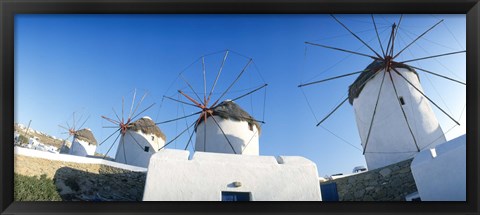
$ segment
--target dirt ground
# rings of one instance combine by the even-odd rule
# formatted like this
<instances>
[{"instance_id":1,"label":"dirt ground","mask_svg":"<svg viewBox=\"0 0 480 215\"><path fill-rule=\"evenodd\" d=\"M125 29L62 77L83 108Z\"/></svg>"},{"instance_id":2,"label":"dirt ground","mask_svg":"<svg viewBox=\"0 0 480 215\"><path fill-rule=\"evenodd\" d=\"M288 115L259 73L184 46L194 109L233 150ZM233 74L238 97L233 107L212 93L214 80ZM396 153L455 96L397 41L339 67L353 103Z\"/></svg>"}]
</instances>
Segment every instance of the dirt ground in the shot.
<instances>
[{"instance_id":1,"label":"dirt ground","mask_svg":"<svg viewBox=\"0 0 480 215\"><path fill-rule=\"evenodd\" d=\"M45 174L49 178L53 180L63 201L142 201L146 176L146 172L134 172L105 165L99 164L85 164L50 160L19 155L15 155L14 162L14 172L26 176L38 176Z\"/></svg>"},{"instance_id":2,"label":"dirt ground","mask_svg":"<svg viewBox=\"0 0 480 215\"><path fill-rule=\"evenodd\" d=\"M14 162L14 172L22 175L29 176L33 176L37 175L38 176L42 174L46 174L47 178L51 178L53 179L57 170L63 167L67 167L87 172L99 174L99 171L102 165L94 164L82 164L69 162L55 161L45 159L29 157L27 156L15 155Z\"/></svg>"}]
</instances>

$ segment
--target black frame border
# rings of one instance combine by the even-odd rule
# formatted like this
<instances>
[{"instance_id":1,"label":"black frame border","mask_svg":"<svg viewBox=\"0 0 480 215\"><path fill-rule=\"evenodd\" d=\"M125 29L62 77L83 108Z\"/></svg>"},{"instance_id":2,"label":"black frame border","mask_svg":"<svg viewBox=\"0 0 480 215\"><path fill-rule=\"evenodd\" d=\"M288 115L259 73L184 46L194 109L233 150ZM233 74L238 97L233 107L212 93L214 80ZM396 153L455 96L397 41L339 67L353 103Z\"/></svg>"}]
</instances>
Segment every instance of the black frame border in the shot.
<instances>
[{"instance_id":1,"label":"black frame border","mask_svg":"<svg viewBox=\"0 0 480 215\"><path fill-rule=\"evenodd\" d=\"M480 5L479 0L312 0L245 0L241 1L231 0L139 0L100 0L96 1L66 0L2 0L0 4L0 38L1 42L0 57L0 111L0 163L1 167L0 182L0 213L5 214L49 214L96 213L111 214L126 213L130 214L213 213L288 213L292 214L305 213L324 213L333 214L356 213L365 214L378 213L401 214L408 213L437 214L441 213L456 214L479 214L478 195L479 173L478 169L479 159L478 135L480 131L478 127L479 117L479 71L480 47L479 43L480 25ZM179 14L191 13L196 14L251 14L256 13L283 14L349 13L368 14L366 13L443 14L466 14L467 20L467 86L467 189L467 202L423 202L419 203L389 202L267 202L220 204L212 202L109 202L91 203L69 202L13 202L13 147L13 143L14 102L14 14L150 14L152 13Z\"/></svg>"}]
</instances>

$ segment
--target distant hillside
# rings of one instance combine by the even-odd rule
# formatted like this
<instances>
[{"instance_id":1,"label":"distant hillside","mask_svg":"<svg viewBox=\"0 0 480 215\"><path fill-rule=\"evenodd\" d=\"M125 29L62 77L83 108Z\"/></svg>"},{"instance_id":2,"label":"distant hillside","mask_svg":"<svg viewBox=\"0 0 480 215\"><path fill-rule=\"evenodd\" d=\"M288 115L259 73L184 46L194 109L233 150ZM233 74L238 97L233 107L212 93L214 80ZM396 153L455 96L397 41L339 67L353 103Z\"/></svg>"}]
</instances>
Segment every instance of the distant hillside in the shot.
<instances>
[{"instance_id":1,"label":"distant hillside","mask_svg":"<svg viewBox=\"0 0 480 215\"><path fill-rule=\"evenodd\" d=\"M37 137L41 143L48 145L54 146L60 149L63 143L63 140L33 129L32 128L32 127L29 128L27 133L26 134L27 128L25 125L14 123L14 130L19 133L19 134L24 135L28 138L30 138ZM67 141L67 142L68 147L71 143Z\"/></svg>"}]
</instances>

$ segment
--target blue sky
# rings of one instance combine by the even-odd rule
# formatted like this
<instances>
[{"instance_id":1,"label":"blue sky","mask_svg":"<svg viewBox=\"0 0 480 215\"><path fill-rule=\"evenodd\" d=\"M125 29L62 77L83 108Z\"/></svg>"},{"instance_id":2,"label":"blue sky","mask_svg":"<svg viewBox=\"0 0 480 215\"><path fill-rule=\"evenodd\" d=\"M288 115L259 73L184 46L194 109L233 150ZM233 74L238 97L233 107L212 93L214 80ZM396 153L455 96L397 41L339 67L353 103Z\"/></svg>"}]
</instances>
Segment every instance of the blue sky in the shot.
<instances>
[{"instance_id":1,"label":"blue sky","mask_svg":"<svg viewBox=\"0 0 480 215\"><path fill-rule=\"evenodd\" d=\"M370 63L372 59L304 44L307 41L367 53L371 52L328 15L16 15L15 20L15 122L26 124L31 120L33 128L61 138L66 137L59 126L72 121L72 113L76 111L76 119L90 117L84 127L91 128L98 141L102 141L114 131L102 127L111 125L99 116L114 117L112 107L121 113L122 97L125 97L125 110L129 110L134 90L138 90L136 103L144 93L149 92L139 110L155 103L153 107L141 115L150 115L156 122L181 116L185 110L188 115L192 109L182 109L176 102L162 100L163 95L173 96L183 82L177 78L181 71L194 88L203 91L201 60L187 67L205 54L215 53L204 57L210 86L221 63L226 50L230 50L225 68L215 92L219 93L229 85L251 57L253 62L231 92L242 92L264 83L268 83L265 107L263 103L263 89L239 103L256 118L265 120L260 141L260 154L265 155L293 155L304 156L317 164L320 176L343 172L348 173L356 166L365 165L364 157L357 148L361 148L352 107L346 103L320 127L315 126L343 97L356 76L349 77L299 89L298 84L362 70ZM440 20L444 21L406 50L399 58L405 60L465 49L465 15L405 15L401 23L396 47L401 48ZM432 107L448 139L465 134L465 86L435 76L419 73L424 92L462 124L449 130L455 124L437 109ZM458 80L465 81L465 53L417 62L412 64ZM338 18L376 50L381 50L369 15L337 15ZM400 15L375 15L381 41L388 39L391 24L398 21ZM170 140L186 127L184 120L160 126ZM186 140L179 139L168 147L184 149ZM96 150L105 153L112 144L108 142Z\"/></svg>"}]
</instances>

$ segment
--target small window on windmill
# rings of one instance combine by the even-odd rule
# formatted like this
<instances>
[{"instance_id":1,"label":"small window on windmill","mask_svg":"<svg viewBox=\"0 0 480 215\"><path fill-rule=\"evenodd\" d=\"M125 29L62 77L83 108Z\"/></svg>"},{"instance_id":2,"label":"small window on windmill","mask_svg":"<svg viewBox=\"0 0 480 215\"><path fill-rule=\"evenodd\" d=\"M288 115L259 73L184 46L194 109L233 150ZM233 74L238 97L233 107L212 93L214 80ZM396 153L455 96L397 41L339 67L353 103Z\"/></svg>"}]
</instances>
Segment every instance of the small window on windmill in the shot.
<instances>
[{"instance_id":1,"label":"small window on windmill","mask_svg":"<svg viewBox=\"0 0 480 215\"><path fill-rule=\"evenodd\" d=\"M252 123L248 123L249 129L249 130L253 131L253 124Z\"/></svg>"},{"instance_id":2,"label":"small window on windmill","mask_svg":"<svg viewBox=\"0 0 480 215\"><path fill-rule=\"evenodd\" d=\"M154 136L150 136L152 137L152 141L154 141Z\"/></svg>"},{"instance_id":3,"label":"small window on windmill","mask_svg":"<svg viewBox=\"0 0 480 215\"><path fill-rule=\"evenodd\" d=\"M145 146L144 150L145 152L149 152L149 148L151 148L149 146Z\"/></svg>"},{"instance_id":4,"label":"small window on windmill","mask_svg":"<svg viewBox=\"0 0 480 215\"><path fill-rule=\"evenodd\" d=\"M401 105L405 105L405 102L403 97L401 96L400 95L399 100L401 104Z\"/></svg>"}]
</instances>

